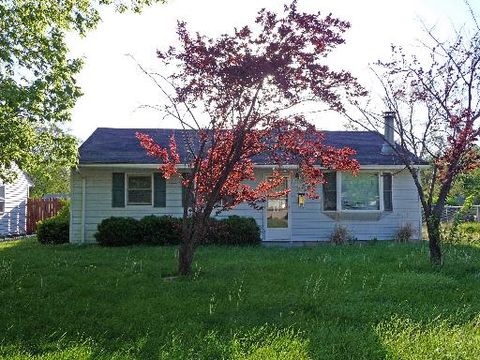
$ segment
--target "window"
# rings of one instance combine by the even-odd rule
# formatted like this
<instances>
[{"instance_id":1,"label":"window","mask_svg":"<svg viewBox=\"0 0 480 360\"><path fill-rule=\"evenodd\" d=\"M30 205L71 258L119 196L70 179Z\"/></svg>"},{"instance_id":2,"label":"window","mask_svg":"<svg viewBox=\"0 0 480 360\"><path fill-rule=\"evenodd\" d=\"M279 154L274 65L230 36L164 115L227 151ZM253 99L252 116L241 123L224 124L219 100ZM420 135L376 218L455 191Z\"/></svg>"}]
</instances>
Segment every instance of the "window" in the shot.
<instances>
[{"instance_id":1,"label":"window","mask_svg":"<svg viewBox=\"0 0 480 360\"><path fill-rule=\"evenodd\" d=\"M336 176L336 172L324 173L326 183L323 184L324 209L324 211L337 211L336 199L337 195L336 185L337 187Z\"/></svg>"},{"instance_id":2,"label":"window","mask_svg":"<svg viewBox=\"0 0 480 360\"><path fill-rule=\"evenodd\" d=\"M326 182L323 186L323 211L393 211L392 190L392 173L366 172L362 172L355 176L348 173L342 173L338 175L338 181L341 181L337 186L337 173L325 173Z\"/></svg>"},{"instance_id":3,"label":"window","mask_svg":"<svg viewBox=\"0 0 480 360\"><path fill-rule=\"evenodd\" d=\"M341 204L342 210L380 210L379 181L378 173L361 173L356 176L351 175L350 173L342 173L341 190Z\"/></svg>"},{"instance_id":4,"label":"window","mask_svg":"<svg viewBox=\"0 0 480 360\"><path fill-rule=\"evenodd\" d=\"M151 175L128 175L127 182L127 205L152 205L152 179Z\"/></svg>"},{"instance_id":5,"label":"window","mask_svg":"<svg viewBox=\"0 0 480 360\"><path fill-rule=\"evenodd\" d=\"M288 194L279 197L271 198L267 198L267 228L288 228ZM279 191L284 190L288 188L288 181L286 177L283 183L274 190Z\"/></svg>"},{"instance_id":6,"label":"window","mask_svg":"<svg viewBox=\"0 0 480 360\"><path fill-rule=\"evenodd\" d=\"M392 189L392 174L390 173L384 173L383 175L382 173L383 183L383 189L384 209L386 211L393 211Z\"/></svg>"},{"instance_id":7,"label":"window","mask_svg":"<svg viewBox=\"0 0 480 360\"><path fill-rule=\"evenodd\" d=\"M0 185L0 214L3 214L5 211L5 185Z\"/></svg>"}]
</instances>

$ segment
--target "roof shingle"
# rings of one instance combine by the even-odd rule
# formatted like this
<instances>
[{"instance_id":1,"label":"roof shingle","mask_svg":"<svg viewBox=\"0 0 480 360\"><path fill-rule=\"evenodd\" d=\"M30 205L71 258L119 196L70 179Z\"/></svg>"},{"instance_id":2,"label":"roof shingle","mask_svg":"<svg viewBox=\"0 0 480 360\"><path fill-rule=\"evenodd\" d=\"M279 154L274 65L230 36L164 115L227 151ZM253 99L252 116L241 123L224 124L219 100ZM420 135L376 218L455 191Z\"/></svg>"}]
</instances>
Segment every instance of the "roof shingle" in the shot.
<instances>
[{"instance_id":1,"label":"roof shingle","mask_svg":"<svg viewBox=\"0 0 480 360\"><path fill-rule=\"evenodd\" d=\"M80 165L91 164L157 164L158 160L147 155L135 136L136 131L148 134L161 146L167 147L170 136L174 134L177 144L177 149L184 164L187 154L184 138L191 138L196 133L192 130L172 129L109 128L97 128L92 134L79 148ZM356 157L361 165L401 165L402 163L397 155L381 155L381 149L384 141L377 133L366 131L325 131L325 144L339 148L347 146L357 151ZM423 161L416 161L417 164L423 164Z\"/></svg>"}]
</instances>

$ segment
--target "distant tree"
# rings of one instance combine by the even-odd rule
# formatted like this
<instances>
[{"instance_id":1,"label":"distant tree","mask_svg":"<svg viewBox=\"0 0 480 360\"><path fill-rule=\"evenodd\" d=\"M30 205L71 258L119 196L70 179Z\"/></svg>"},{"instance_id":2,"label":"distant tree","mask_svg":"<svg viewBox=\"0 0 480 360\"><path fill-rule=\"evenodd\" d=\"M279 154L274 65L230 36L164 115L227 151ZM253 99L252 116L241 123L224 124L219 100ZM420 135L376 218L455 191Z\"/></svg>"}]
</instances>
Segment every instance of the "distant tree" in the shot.
<instances>
[{"instance_id":1,"label":"distant tree","mask_svg":"<svg viewBox=\"0 0 480 360\"><path fill-rule=\"evenodd\" d=\"M475 15L469 7L472 18L471 24L454 33L455 37L450 40L441 40L436 36L434 28L424 27L425 38L421 47L417 48L415 54L409 55L402 47L392 46L392 59L387 62L381 62L373 69L383 88L386 107L395 114L395 129L401 148L393 147L410 173L417 188L427 226L431 261L435 264L442 264L440 220L449 193L453 184L460 175L468 173L480 165L480 157L475 148L480 134L480 29ZM381 115L356 102L355 104L361 112L361 116L355 117L347 115L352 122L367 129L380 132L384 125L384 121ZM423 181L427 188L422 187L422 179L414 163L416 157L428 160L431 166L431 171L425 172ZM402 151L406 148L410 153Z\"/></svg>"},{"instance_id":2,"label":"distant tree","mask_svg":"<svg viewBox=\"0 0 480 360\"><path fill-rule=\"evenodd\" d=\"M14 162L23 170L28 170L36 164L58 162L69 164L75 163L77 143L74 138L66 133L64 126L70 119L72 109L81 93L74 76L80 72L82 60L69 58L64 35L69 31L76 32L83 36L97 25L100 20L98 9L100 5L113 5L119 11L131 10L138 12L143 6L159 1L147 0L17 0L0 0L0 180L10 180L14 174L11 167Z\"/></svg>"},{"instance_id":3,"label":"distant tree","mask_svg":"<svg viewBox=\"0 0 480 360\"><path fill-rule=\"evenodd\" d=\"M472 197L475 204L480 204L480 168L462 176L460 182L462 185L463 192L465 197Z\"/></svg>"},{"instance_id":4,"label":"distant tree","mask_svg":"<svg viewBox=\"0 0 480 360\"><path fill-rule=\"evenodd\" d=\"M42 197L47 194L68 194L70 190L70 166L58 166L54 164L49 164L45 166L44 165L36 166L28 172L28 174L34 185L30 192L30 197L35 197L37 198Z\"/></svg>"},{"instance_id":5,"label":"distant tree","mask_svg":"<svg viewBox=\"0 0 480 360\"><path fill-rule=\"evenodd\" d=\"M308 196L316 197L315 187L324 181L319 164L328 169L358 171L358 163L352 159L354 151L348 148L336 149L323 144L323 135L299 113L298 106L309 101L322 101L328 108L338 111L343 110L343 98L364 94L363 90L348 72L332 70L322 61L334 47L344 42L341 34L349 27L348 23L329 16L323 17L319 14L300 13L294 0L291 5L285 6L283 18L265 9L259 12L253 30L247 26L214 39L187 31L185 23L179 22L178 31L181 47L157 53L164 67L173 71L169 76L149 74L169 101L162 111L174 118L186 129L192 129L195 135L185 139L183 146L187 149L189 170L183 181L186 192L186 206L183 213L182 240L179 255L179 274L190 273L194 250L205 236L211 213L227 210L242 202L258 208L267 197L283 196L290 190L278 188L285 176L281 166L288 164L296 164ZM171 138L169 147L162 147L146 134L137 134L138 139L149 155L159 157L164 177L168 178L178 172L179 157L175 137ZM253 166L258 161L276 165L275 169L268 179L256 179Z\"/></svg>"}]
</instances>

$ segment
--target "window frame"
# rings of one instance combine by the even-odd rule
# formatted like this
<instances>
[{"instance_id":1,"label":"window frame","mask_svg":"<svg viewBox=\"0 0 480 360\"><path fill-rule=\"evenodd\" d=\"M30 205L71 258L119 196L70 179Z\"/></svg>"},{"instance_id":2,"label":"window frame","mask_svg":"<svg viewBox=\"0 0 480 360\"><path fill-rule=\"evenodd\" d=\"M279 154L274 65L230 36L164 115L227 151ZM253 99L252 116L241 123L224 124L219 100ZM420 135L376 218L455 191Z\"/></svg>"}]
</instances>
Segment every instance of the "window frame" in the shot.
<instances>
[{"instance_id":1,"label":"window frame","mask_svg":"<svg viewBox=\"0 0 480 360\"><path fill-rule=\"evenodd\" d=\"M291 190L291 184L289 176L285 174L281 176L284 178L285 183L285 187L290 190L285 196L285 200L287 208L287 226L285 227L269 227L268 224L268 202L269 198L267 194L266 201L264 209L265 207L265 226L268 231L278 231L276 230L283 231L290 231L291 225L291 206L290 202L291 196L290 198ZM268 178L273 178L273 176L268 176L265 178L270 179ZM276 200L278 198L272 198L272 200Z\"/></svg>"},{"instance_id":2,"label":"window frame","mask_svg":"<svg viewBox=\"0 0 480 360\"><path fill-rule=\"evenodd\" d=\"M393 191L393 185L394 177L393 173L388 171L383 171L385 172L381 172L381 183L382 195L381 199L382 201L381 205L383 206L383 211L386 212L390 213L394 211ZM391 208L389 209L385 209L385 192L389 191L390 195L390 202ZM385 175L389 175L390 177L390 190L385 190L384 183L385 179Z\"/></svg>"},{"instance_id":3,"label":"window frame","mask_svg":"<svg viewBox=\"0 0 480 360\"><path fill-rule=\"evenodd\" d=\"M125 180L125 202L126 206L149 206L153 207L154 205L154 184L153 173L148 174L142 173L126 173ZM129 178L132 177L141 177L150 178L150 202L148 203L133 203L129 202L129 189L130 191L129 182ZM135 189L135 188L132 190L147 190L145 189Z\"/></svg>"},{"instance_id":4,"label":"window frame","mask_svg":"<svg viewBox=\"0 0 480 360\"><path fill-rule=\"evenodd\" d=\"M350 213L354 214L363 213L381 213L386 212L390 213L393 212L393 179L394 177L391 171L373 170L361 170L361 173L372 174L376 174L378 177L378 185L379 205L379 209L377 210L368 209L364 210L343 209L342 204L342 172L336 170L336 210L324 210L325 203L325 199L323 196L322 203L322 211L326 213ZM392 179L392 186L391 190L392 198L392 210L385 210L384 203L384 199L383 174L390 174ZM322 196L323 194L323 184L322 187Z\"/></svg>"},{"instance_id":5,"label":"window frame","mask_svg":"<svg viewBox=\"0 0 480 360\"><path fill-rule=\"evenodd\" d=\"M325 204L326 196L325 197L326 192L325 187L325 182L322 186L321 193L323 198L322 199L322 210L326 212L337 212L339 208L338 207L338 200L337 202L338 194L338 172L336 171L326 171L325 174L332 174L332 172L335 176L335 208L334 210L330 209L326 210L325 208Z\"/></svg>"}]
</instances>

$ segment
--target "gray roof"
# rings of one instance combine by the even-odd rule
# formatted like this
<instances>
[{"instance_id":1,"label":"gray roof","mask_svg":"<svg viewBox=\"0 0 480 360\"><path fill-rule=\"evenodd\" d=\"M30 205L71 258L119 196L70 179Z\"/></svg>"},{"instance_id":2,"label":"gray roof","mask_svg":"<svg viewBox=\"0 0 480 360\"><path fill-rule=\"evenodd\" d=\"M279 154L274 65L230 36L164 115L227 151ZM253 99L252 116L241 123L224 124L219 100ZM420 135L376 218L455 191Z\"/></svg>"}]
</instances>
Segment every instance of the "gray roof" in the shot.
<instances>
[{"instance_id":1,"label":"gray roof","mask_svg":"<svg viewBox=\"0 0 480 360\"><path fill-rule=\"evenodd\" d=\"M175 129L121 128L97 128L92 134L79 148L80 165L85 164L158 164L158 159L148 156L135 136L136 132L147 133L160 145L166 147L172 134L175 136L178 150L182 163L186 163L187 155L184 138L195 138L195 132L190 130ZM361 165L403 165L397 155L382 155L381 151L384 141L378 133L366 131L325 131L325 144L340 148L347 146L357 151L355 157ZM425 163L418 160L414 163L421 164ZM257 164L263 161L256 161Z\"/></svg>"}]
</instances>

